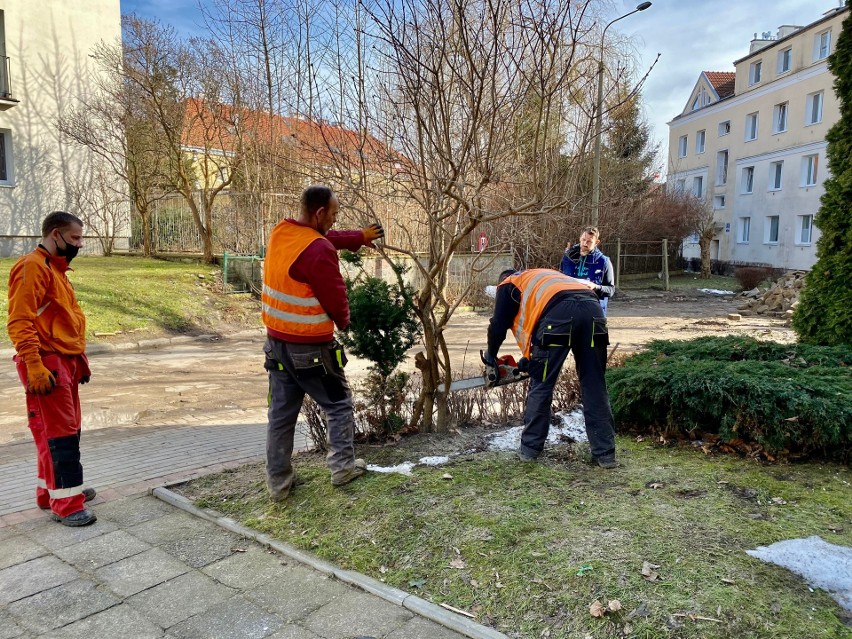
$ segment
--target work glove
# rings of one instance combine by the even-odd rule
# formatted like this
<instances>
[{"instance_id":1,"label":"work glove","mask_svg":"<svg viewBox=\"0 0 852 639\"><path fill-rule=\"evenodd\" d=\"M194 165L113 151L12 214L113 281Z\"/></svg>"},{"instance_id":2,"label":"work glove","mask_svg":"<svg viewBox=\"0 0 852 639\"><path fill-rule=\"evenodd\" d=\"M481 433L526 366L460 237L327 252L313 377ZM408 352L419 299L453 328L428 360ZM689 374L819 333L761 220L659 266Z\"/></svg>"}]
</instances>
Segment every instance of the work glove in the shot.
<instances>
[{"instance_id":1,"label":"work glove","mask_svg":"<svg viewBox=\"0 0 852 639\"><path fill-rule=\"evenodd\" d=\"M369 246L372 246L374 241L384 237L385 233L383 227L379 224L373 224L361 230L362 231L365 243Z\"/></svg>"},{"instance_id":2,"label":"work glove","mask_svg":"<svg viewBox=\"0 0 852 639\"><path fill-rule=\"evenodd\" d=\"M26 362L27 376L27 391L34 394L41 395L46 395L50 393L56 385L56 380L54 375L44 365L39 357Z\"/></svg>"},{"instance_id":3,"label":"work glove","mask_svg":"<svg viewBox=\"0 0 852 639\"><path fill-rule=\"evenodd\" d=\"M79 381L80 384L85 384L89 382L91 378L91 376L89 375L84 375L86 376L82 376Z\"/></svg>"},{"instance_id":4,"label":"work glove","mask_svg":"<svg viewBox=\"0 0 852 639\"><path fill-rule=\"evenodd\" d=\"M481 351L481 358L485 366L485 371L486 387L491 387L499 380L499 376L496 357L486 350Z\"/></svg>"}]
</instances>

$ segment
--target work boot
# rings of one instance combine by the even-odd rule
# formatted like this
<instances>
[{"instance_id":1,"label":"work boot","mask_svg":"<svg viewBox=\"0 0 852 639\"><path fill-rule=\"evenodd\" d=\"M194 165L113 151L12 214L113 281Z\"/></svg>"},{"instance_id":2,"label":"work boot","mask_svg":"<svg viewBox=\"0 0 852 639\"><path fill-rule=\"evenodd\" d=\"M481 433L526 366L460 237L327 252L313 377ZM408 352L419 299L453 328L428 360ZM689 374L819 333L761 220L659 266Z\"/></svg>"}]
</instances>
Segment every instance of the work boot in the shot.
<instances>
[{"instance_id":1,"label":"work boot","mask_svg":"<svg viewBox=\"0 0 852 639\"><path fill-rule=\"evenodd\" d=\"M98 519L92 510L84 509L64 517L52 512L50 514L51 519L64 525L71 527L79 527L88 525L93 523Z\"/></svg>"},{"instance_id":2,"label":"work boot","mask_svg":"<svg viewBox=\"0 0 852 639\"><path fill-rule=\"evenodd\" d=\"M520 461L528 463L535 462L537 461L537 457L532 455L527 454L523 449L518 449L517 454Z\"/></svg>"},{"instance_id":3,"label":"work boot","mask_svg":"<svg viewBox=\"0 0 852 639\"><path fill-rule=\"evenodd\" d=\"M363 475L367 472L367 465L365 460L359 458L355 460L353 468L333 472L331 481L333 486L341 486L346 484Z\"/></svg>"},{"instance_id":4,"label":"work boot","mask_svg":"<svg viewBox=\"0 0 852 639\"><path fill-rule=\"evenodd\" d=\"M597 463L601 468L608 469L612 469L617 468L619 464L614 457L604 457L595 459Z\"/></svg>"},{"instance_id":5,"label":"work boot","mask_svg":"<svg viewBox=\"0 0 852 639\"><path fill-rule=\"evenodd\" d=\"M295 475L293 481L288 488L281 490L275 490L271 488L269 482L266 483L269 491L271 501L278 503L286 500L291 492L298 486L302 485L306 482L301 476Z\"/></svg>"},{"instance_id":6,"label":"work boot","mask_svg":"<svg viewBox=\"0 0 852 639\"><path fill-rule=\"evenodd\" d=\"M84 501L88 502L95 498L96 494L96 490L92 488L83 488L82 493L84 496ZM47 503L44 505L40 502L37 504L40 509L46 510L50 510L49 497Z\"/></svg>"}]
</instances>

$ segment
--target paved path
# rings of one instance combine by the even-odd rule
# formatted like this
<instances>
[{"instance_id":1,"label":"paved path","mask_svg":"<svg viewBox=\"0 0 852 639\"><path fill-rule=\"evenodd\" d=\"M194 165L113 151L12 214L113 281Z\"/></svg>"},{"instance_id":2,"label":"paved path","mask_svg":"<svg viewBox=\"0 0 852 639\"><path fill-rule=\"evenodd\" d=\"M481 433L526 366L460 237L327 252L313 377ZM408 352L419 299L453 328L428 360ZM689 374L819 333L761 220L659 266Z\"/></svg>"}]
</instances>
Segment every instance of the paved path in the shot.
<instances>
[{"instance_id":1,"label":"paved path","mask_svg":"<svg viewBox=\"0 0 852 639\"><path fill-rule=\"evenodd\" d=\"M464 636L423 618L406 608L344 584L207 521L201 520L145 494L108 501L97 506L98 522L85 528L67 529L43 517L0 528L0 638L69 639L150 639L156 638L189 639L344 639L348 638L419 639L460 639Z\"/></svg>"}]
</instances>

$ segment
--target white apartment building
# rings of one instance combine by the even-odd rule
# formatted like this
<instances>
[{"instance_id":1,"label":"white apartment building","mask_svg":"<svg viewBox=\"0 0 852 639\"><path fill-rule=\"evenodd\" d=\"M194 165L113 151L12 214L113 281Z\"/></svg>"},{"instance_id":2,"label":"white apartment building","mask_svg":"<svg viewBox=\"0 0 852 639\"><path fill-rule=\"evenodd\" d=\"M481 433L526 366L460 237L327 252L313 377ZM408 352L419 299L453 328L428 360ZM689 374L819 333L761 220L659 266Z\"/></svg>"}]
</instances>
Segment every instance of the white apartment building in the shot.
<instances>
[{"instance_id":1,"label":"white apartment building","mask_svg":"<svg viewBox=\"0 0 852 639\"><path fill-rule=\"evenodd\" d=\"M774 37L768 31L752 40L749 53L734 62L734 72L702 72L682 113L670 122L668 186L703 199L714 211L717 233L711 244L711 258L732 264L765 264L786 269L810 269L815 262L818 232L813 223L827 175L825 134L839 118L839 104L833 89L834 78L826 63L849 11L843 6L827 11L821 18L805 26L782 25ZM699 253L695 237L684 243L684 258L698 257Z\"/></svg>"},{"instance_id":2,"label":"white apartment building","mask_svg":"<svg viewBox=\"0 0 852 639\"><path fill-rule=\"evenodd\" d=\"M57 124L60 114L75 105L77 97L86 95L94 85L93 76L98 70L89 55L96 44L102 40L109 43L121 41L120 0L0 0L0 256L19 255L33 248L38 241L42 219L53 210L65 210L80 215L73 208L71 193L87 176L91 159L88 153L62 139ZM98 243L92 239L86 239L86 249L98 251Z\"/></svg>"}]
</instances>

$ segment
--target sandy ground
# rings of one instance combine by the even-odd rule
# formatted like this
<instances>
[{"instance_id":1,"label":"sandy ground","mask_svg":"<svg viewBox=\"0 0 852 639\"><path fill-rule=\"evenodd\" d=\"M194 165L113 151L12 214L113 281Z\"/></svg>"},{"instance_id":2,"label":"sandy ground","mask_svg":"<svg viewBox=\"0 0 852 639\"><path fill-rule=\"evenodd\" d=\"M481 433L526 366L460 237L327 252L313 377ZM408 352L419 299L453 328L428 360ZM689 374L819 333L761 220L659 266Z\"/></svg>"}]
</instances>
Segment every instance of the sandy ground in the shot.
<instances>
[{"instance_id":1,"label":"sandy ground","mask_svg":"<svg viewBox=\"0 0 852 639\"><path fill-rule=\"evenodd\" d=\"M91 383L81 388L84 430L117 426L249 423L265 421L266 376L262 366L262 331L257 331L213 340L199 341L141 353L119 352L92 356L91 360L93 375ZM682 293L648 291L630 292L611 300L609 317L611 343L623 352L635 351L651 339L685 339L699 336L738 333L785 342L795 340L793 332L781 319L752 317L729 321L727 315L735 310L737 302L731 299L696 292ZM471 376L479 372L479 351L485 344L488 313L465 312L455 315L447 335L455 369ZM7 360L0 370L0 443L28 437L22 391L11 361ZM346 374L354 381L366 371L366 362L351 358ZM413 371L412 356L404 366ZM508 340L502 352L510 352Z\"/></svg>"}]
</instances>

